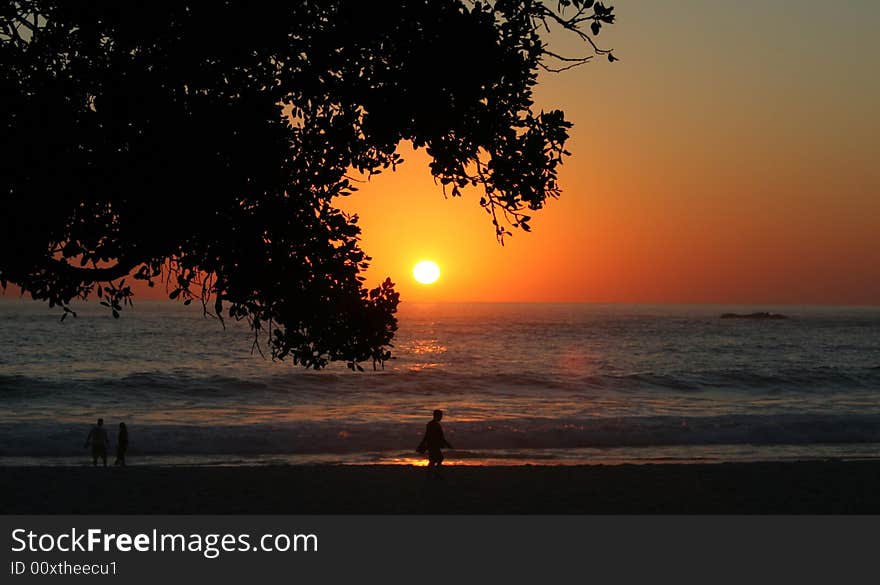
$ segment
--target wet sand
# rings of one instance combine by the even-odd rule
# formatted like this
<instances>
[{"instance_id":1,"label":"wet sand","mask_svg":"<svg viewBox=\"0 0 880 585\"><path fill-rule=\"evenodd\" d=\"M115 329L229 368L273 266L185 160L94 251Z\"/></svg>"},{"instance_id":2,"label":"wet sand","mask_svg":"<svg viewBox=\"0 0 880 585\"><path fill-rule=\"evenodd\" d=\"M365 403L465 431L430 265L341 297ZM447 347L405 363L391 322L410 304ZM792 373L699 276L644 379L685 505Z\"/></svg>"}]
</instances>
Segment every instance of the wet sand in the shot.
<instances>
[{"instance_id":1,"label":"wet sand","mask_svg":"<svg viewBox=\"0 0 880 585\"><path fill-rule=\"evenodd\" d=\"M443 479L428 481L423 468L404 466L294 466L210 468L134 466L127 468L55 467L0 468L0 513L9 514L506 514L779 514L880 513L880 461L815 461L811 462L738 463L703 465L665 465L470 467L447 467Z\"/></svg>"}]
</instances>

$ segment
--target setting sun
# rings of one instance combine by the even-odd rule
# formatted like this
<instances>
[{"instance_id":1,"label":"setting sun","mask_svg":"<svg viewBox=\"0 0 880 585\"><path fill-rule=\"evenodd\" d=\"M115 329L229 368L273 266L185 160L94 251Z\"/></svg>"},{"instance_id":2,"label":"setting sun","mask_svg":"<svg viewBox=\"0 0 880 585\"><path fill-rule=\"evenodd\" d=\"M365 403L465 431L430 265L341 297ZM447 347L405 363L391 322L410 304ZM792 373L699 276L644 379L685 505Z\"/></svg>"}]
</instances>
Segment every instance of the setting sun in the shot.
<instances>
[{"instance_id":1,"label":"setting sun","mask_svg":"<svg viewBox=\"0 0 880 585\"><path fill-rule=\"evenodd\" d=\"M418 263L414 266L413 271L414 278L420 283L425 284L432 284L437 281L440 275L440 270L438 266L435 262L426 260Z\"/></svg>"}]
</instances>

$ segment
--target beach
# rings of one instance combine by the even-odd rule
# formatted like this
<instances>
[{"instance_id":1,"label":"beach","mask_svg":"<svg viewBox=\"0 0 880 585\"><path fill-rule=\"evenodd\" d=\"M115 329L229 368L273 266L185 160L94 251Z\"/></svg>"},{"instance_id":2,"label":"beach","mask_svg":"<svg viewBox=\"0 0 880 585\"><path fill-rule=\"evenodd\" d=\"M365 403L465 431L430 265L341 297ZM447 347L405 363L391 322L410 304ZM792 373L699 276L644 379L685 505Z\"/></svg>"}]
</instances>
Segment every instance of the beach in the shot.
<instances>
[{"instance_id":1,"label":"beach","mask_svg":"<svg viewBox=\"0 0 880 585\"><path fill-rule=\"evenodd\" d=\"M571 304L496 304L412 305L402 309L396 359L375 372L308 371L248 354L252 333L240 323L223 328L185 306L143 302L120 323L91 307L63 325L36 304L0 303L0 341L9 349L0 365L0 504L3 513L69 514L583 514L880 513L880 334L880 308L787 307L783 321L720 319L722 313L749 311L737 306L602 306ZM435 409L442 409L444 435L455 448L447 451L445 480L429 483L415 450ZM99 417L105 422L113 462L121 422L128 428L130 469L92 469L84 441Z\"/></svg>"},{"instance_id":2,"label":"beach","mask_svg":"<svg viewBox=\"0 0 880 585\"><path fill-rule=\"evenodd\" d=\"M813 461L704 464L659 464L592 466L449 466L440 480L428 480L423 467L382 465L362 466L169 467L135 466L124 468L58 467L9 467L1 469L0 510L4 514L875 514L880 513L880 461Z\"/></svg>"},{"instance_id":3,"label":"beach","mask_svg":"<svg viewBox=\"0 0 880 585\"><path fill-rule=\"evenodd\" d=\"M446 463L494 465L569 465L865 459L880 453L880 308L765 307L792 317L784 320L719 319L721 313L749 311L741 306L617 306L570 304L412 304L402 308L394 358L382 370L353 373L340 364L318 373L250 354L253 333L242 323L220 324L203 316L199 308L144 301L118 322L92 305L77 308L78 316L63 323L43 305L0 301L0 344L9 349L0 358L0 466L79 464L86 436L98 418L104 419L112 446L122 421L128 426L132 461L149 465L324 464L408 464L435 408L444 410L443 429L455 449Z\"/></svg>"}]
</instances>

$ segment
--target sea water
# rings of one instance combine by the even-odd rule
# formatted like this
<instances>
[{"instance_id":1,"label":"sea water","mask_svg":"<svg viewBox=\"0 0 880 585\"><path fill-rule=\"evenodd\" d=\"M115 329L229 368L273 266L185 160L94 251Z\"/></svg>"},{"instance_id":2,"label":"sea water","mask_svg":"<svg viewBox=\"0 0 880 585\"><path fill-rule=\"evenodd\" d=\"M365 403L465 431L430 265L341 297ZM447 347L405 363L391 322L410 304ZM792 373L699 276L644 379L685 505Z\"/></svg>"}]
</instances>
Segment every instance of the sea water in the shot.
<instances>
[{"instance_id":1,"label":"sea water","mask_svg":"<svg viewBox=\"0 0 880 585\"><path fill-rule=\"evenodd\" d=\"M537 464L683 462L880 457L880 308L681 306L637 306L577 304L402 304L393 358L383 369L352 372L339 363L319 372L268 359L253 351L253 335L244 323L205 318L200 307L143 300L116 319L94 302L76 306L78 316L60 321L61 312L30 300L0 300L0 465L91 463L83 441L96 418L103 417L113 440L119 422L126 422L130 436L129 463L224 465L280 463L415 463L421 459L414 451L434 408L445 410L444 429L453 447L447 461L468 464ZM719 319L723 312L785 312L787 320Z\"/></svg>"}]
</instances>

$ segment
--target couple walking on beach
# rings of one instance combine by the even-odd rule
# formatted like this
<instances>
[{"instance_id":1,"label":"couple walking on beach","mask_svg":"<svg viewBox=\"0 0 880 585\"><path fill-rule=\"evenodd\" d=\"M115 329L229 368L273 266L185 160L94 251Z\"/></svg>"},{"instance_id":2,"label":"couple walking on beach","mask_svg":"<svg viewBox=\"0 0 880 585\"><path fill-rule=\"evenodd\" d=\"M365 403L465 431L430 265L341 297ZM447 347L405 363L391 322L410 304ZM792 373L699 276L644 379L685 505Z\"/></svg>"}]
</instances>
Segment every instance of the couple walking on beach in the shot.
<instances>
[{"instance_id":1,"label":"couple walking on beach","mask_svg":"<svg viewBox=\"0 0 880 585\"><path fill-rule=\"evenodd\" d=\"M428 468L429 477L437 477L444 458L442 448L453 448L451 444L446 440L440 422L443 417L443 411L434 409L432 420L427 423L425 434L416 451L422 454L428 452ZM93 466L97 466L98 458L102 459L103 467L107 467L107 453L110 443L108 434L104 426L103 418L99 418L96 424L90 431L86 440L85 447L91 446L93 461ZM128 445L128 433L125 423L120 423L117 441L117 457L114 465L125 466L125 457Z\"/></svg>"},{"instance_id":2,"label":"couple walking on beach","mask_svg":"<svg viewBox=\"0 0 880 585\"><path fill-rule=\"evenodd\" d=\"M109 439L108 434L104 426L103 418L99 418L96 425L90 431L86 440L85 447L91 446L93 461L93 466L97 466L98 459L101 458L103 462L103 466L107 467L107 451L109 447ZM119 431L117 439L117 454L115 465L125 466L125 457L128 445L128 433L125 423L119 423Z\"/></svg>"}]
</instances>

